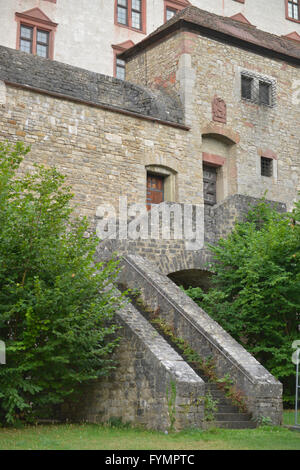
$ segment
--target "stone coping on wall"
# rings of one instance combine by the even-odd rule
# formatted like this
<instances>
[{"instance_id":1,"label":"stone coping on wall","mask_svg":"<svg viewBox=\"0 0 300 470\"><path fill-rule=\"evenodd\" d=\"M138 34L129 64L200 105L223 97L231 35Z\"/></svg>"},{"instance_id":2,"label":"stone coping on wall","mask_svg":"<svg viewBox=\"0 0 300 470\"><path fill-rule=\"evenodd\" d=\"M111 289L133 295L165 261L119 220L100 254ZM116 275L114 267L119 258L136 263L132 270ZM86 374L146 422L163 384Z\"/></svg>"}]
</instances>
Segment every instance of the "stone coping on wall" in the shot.
<instances>
[{"instance_id":1,"label":"stone coping on wall","mask_svg":"<svg viewBox=\"0 0 300 470\"><path fill-rule=\"evenodd\" d=\"M255 418L268 415L274 424L281 424L282 402L282 384L271 375L262 365L235 340L216 322L199 307L178 287L166 276L162 274L156 266L149 261L139 256L127 255L123 258L123 269L120 275L128 287L134 287L141 290L143 299L147 305L155 310L159 308L164 318L171 322L181 337L189 341L192 347L205 357L212 355L216 360L216 371L221 378L228 373L246 397L248 408Z\"/></svg>"},{"instance_id":2,"label":"stone coping on wall","mask_svg":"<svg viewBox=\"0 0 300 470\"><path fill-rule=\"evenodd\" d=\"M183 112L180 100L175 96L170 96L162 91L154 92L138 85L59 62L39 57L23 52L0 46L0 80L10 85L21 86L28 89L34 89L38 92L42 92L66 99L71 99L81 102L125 113L130 113L142 117L188 128L184 124Z\"/></svg>"},{"instance_id":3,"label":"stone coping on wall","mask_svg":"<svg viewBox=\"0 0 300 470\"><path fill-rule=\"evenodd\" d=\"M163 338L157 331L138 311L129 301L122 309L117 312L117 316L122 324L131 329L131 330L148 349L154 360L159 362L161 367L164 367L165 371L177 381L192 383L199 386L203 386L203 391L205 386L204 382L185 361Z\"/></svg>"}]
</instances>

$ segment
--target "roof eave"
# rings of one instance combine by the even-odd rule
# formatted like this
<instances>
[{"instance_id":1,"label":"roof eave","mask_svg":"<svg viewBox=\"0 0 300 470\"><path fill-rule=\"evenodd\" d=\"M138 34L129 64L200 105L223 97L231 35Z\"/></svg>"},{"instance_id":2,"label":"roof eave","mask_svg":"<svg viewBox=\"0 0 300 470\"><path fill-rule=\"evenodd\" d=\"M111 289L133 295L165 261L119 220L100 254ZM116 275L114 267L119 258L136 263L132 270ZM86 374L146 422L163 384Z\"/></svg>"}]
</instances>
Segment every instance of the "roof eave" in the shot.
<instances>
[{"instance_id":1,"label":"roof eave","mask_svg":"<svg viewBox=\"0 0 300 470\"><path fill-rule=\"evenodd\" d=\"M207 27L180 17L176 22L172 23L168 26L154 34L150 35L131 48L122 53L119 57L123 59L129 59L147 48L161 39L174 33L180 30L192 30L205 36L223 42L229 43L237 47L247 50L269 57L285 61L293 64L300 65L300 58L295 55L282 52L270 47L264 46L255 42L251 42L238 37L231 34Z\"/></svg>"}]
</instances>

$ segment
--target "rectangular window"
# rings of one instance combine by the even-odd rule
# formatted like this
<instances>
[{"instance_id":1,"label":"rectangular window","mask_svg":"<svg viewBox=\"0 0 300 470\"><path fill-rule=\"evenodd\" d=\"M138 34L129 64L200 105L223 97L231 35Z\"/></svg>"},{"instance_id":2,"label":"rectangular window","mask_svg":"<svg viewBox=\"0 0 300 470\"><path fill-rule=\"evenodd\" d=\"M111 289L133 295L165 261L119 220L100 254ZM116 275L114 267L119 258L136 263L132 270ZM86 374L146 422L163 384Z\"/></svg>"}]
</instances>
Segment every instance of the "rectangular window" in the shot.
<instances>
[{"instance_id":1,"label":"rectangular window","mask_svg":"<svg viewBox=\"0 0 300 470\"><path fill-rule=\"evenodd\" d=\"M146 198L147 210L150 210L152 204L159 204L163 202L164 200L164 177L162 176L149 173L147 173L147 194Z\"/></svg>"},{"instance_id":2,"label":"rectangular window","mask_svg":"<svg viewBox=\"0 0 300 470\"><path fill-rule=\"evenodd\" d=\"M34 26L32 27L22 24L20 26L20 34L19 49L24 52L31 53L38 56L46 58L50 57L49 56L49 41L50 35L49 31L41 30Z\"/></svg>"},{"instance_id":3,"label":"rectangular window","mask_svg":"<svg viewBox=\"0 0 300 470\"><path fill-rule=\"evenodd\" d=\"M271 96L270 91L271 93L271 85L268 83L263 82L259 81L259 104L270 105L270 100Z\"/></svg>"},{"instance_id":4,"label":"rectangular window","mask_svg":"<svg viewBox=\"0 0 300 470\"><path fill-rule=\"evenodd\" d=\"M271 158L261 157L261 175L267 177L272 177L273 173L273 161Z\"/></svg>"},{"instance_id":5,"label":"rectangular window","mask_svg":"<svg viewBox=\"0 0 300 470\"><path fill-rule=\"evenodd\" d=\"M273 107L276 103L276 80L271 77L266 76L254 73L254 72L245 70L241 72L241 96L242 100L246 100L258 105Z\"/></svg>"},{"instance_id":6,"label":"rectangular window","mask_svg":"<svg viewBox=\"0 0 300 470\"><path fill-rule=\"evenodd\" d=\"M125 80L125 61L120 59L116 58L116 78L123 80Z\"/></svg>"},{"instance_id":7,"label":"rectangular window","mask_svg":"<svg viewBox=\"0 0 300 470\"><path fill-rule=\"evenodd\" d=\"M288 0L287 5L287 17L290 19L299 20L300 22L300 0Z\"/></svg>"},{"instance_id":8,"label":"rectangular window","mask_svg":"<svg viewBox=\"0 0 300 470\"><path fill-rule=\"evenodd\" d=\"M141 0L132 0L132 6L131 15L132 23L132 27L136 29L141 29L141 12L142 14L141 7Z\"/></svg>"},{"instance_id":9,"label":"rectangular window","mask_svg":"<svg viewBox=\"0 0 300 470\"><path fill-rule=\"evenodd\" d=\"M168 7L166 9L166 21L170 20L170 19L179 11Z\"/></svg>"},{"instance_id":10,"label":"rectangular window","mask_svg":"<svg viewBox=\"0 0 300 470\"><path fill-rule=\"evenodd\" d=\"M21 25L20 32L20 50L24 52L31 53L32 53L33 35L33 28L27 26Z\"/></svg>"},{"instance_id":11,"label":"rectangular window","mask_svg":"<svg viewBox=\"0 0 300 470\"><path fill-rule=\"evenodd\" d=\"M37 55L41 57L48 58L49 54L48 55L49 45L49 32L40 30L38 28L37 32L37 36L36 55Z\"/></svg>"},{"instance_id":12,"label":"rectangular window","mask_svg":"<svg viewBox=\"0 0 300 470\"><path fill-rule=\"evenodd\" d=\"M251 101L252 97L253 80L254 79L243 75L242 75L241 80L241 95L243 99L247 99Z\"/></svg>"},{"instance_id":13,"label":"rectangular window","mask_svg":"<svg viewBox=\"0 0 300 470\"><path fill-rule=\"evenodd\" d=\"M216 194L217 172L217 168L212 166L203 164L203 182L204 190L203 188L204 196L204 204L209 205L215 205L216 203Z\"/></svg>"},{"instance_id":14,"label":"rectangular window","mask_svg":"<svg viewBox=\"0 0 300 470\"><path fill-rule=\"evenodd\" d=\"M117 5L117 19L118 23L125 25L128 25L128 0L118 0Z\"/></svg>"},{"instance_id":15,"label":"rectangular window","mask_svg":"<svg viewBox=\"0 0 300 470\"><path fill-rule=\"evenodd\" d=\"M116 0L116 24L123 25L133 29L139 30L144 32L145 28L145 25L143 21L143 17L145 16L144 8L145 10L145 0Z\"/></svg>"}]
</instances>

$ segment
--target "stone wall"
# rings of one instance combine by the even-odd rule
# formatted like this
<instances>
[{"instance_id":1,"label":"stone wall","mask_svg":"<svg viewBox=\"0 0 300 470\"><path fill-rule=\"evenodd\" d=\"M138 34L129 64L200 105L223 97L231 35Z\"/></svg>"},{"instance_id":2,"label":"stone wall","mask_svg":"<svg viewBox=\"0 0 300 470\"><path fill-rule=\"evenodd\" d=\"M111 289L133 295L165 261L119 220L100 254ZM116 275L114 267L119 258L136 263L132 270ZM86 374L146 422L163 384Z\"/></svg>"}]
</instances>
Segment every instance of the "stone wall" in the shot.
<instances>
[{"instance_id":1,"label":"stone wall","mask_svg":"<svg viewBox=\"0 0 300 470\"><path fill-rule=\"evenodd\" d=\"M159 311L159 315L169 324L173 327L176 335L186 340L190 346L204 358L213 357L215 362L215 371L220 379L228 374L245 397L248 409L252 414L254 420L263 417L269 417L274 425L280 425L282 421L282 385L251 355L200 308L179 288L158 270L154 264L138 256L128 255L123 260L123 269L120 275L120 281L130 288L138 289L145 304L154 311Z\"/></svg>"},{"instance_id":2,"label":"stone wall","mask_svg":"<svg viewBox=\"0 0 300 470\"><path fill-rule=\"evenodd\" d=\"M207 149L203 146L202 137L207 137L224 142L230 146L229 153L220 156L225 159L225 163L218 171L224 170L223 179L223 199L234 193L256 197L262 197L266 191L268 199L286 203L289 210L297 196L297 192L300 188L300 170L298 154L300 149L298 124L300 120L299 98L295 95L300 78L298 65L277 59L205 36L191 27L185 26L185 28L155 41L127 58L127 78L131 81L142 84L153 89L163 89L172 96L180 96L184 107L185 121L191 128L190 135L190 152L194 160L198 162L201 172L202 154ZM275 98L272 106L259 105L241 98L241 71L247 71L262 79L273 81ZM221 98L226 105L224 123L213 119L212 104L216 97ZM262 176L260 170L260 159L263 154L273 159L273 177ZM202 171L199 180L199 190L202 191Z\"/></svg>"},{"instance_id":3,"label":"stone wall","mask_svg":"<svg viewBox=\"0 0 300 470\"><path fill-rule=\"evenodd\" d=\"M205 385L202 380L142 316L132 305L130 303L117 313L116 319L121 328L121 342L114 355L117 367L110 377L87 387L79 406L64 405L61 417L74 420L102 423L117 420L135 425L141 425L149 429L164 431L169 430L172 423L170 414L174 413L175 421L174 426L176 430L187 428L201 428L204 420L204 405ZM167 402L171 399L172 387L175 392L171 403L172 413Z\"/></svg>"},{"instance_id":4,"label":"stone wall","mask_svg":"<svg viewBox=\"0 0 300 470\"><path fill-rule=\"evenodd\" d=\"M244 195L235 194L227 198L222 202L214 206L205 205L205 242L215 244L218 240L218 239L226 237L230 232L237 221L246 219L245 217L251 208L255 207L260 201L259 199ZM276 203L266 200L267 203L272 207L276 208L277 211L282 213L286 211L286 205L280 202Z\"/></svg>"},{"instance_id":5,"label":"stone wall","mask_svg":"<svg viewBox=\"0 0 300 470\"><path fill-rule=\"evenodd\" d=\"M56 94L97 105L108 106L117 109L176 123L183 124L183 116L179 100L171 100L167 94L160 92L156 94L140 86L90 71L51 60L42 59L33 55L0 46L0 80L10 82Z\"/></svg>"},{"instance_id":6,"label":"stone wall","mask_svg":"<svg viewBox=\"0 0 300 470\"><path fill-rule=\"evenodd\" d=\"M33 169L33 162L55 167L67 176L67 183L71 185L74 193L74 204L77 214L86 215L92 220L95 215L97 207L102 204L111 204L118 210L119 196L126 196L129 204L138 202L145 203L146 197L146 166L151 165L170 168L176 173L177 191L177 199L191 204L198 204L202 202L202 196L199 192L197 179L192 180L197 171L196 162L187 165L189 158L188 131L176 125L161 122L161 116L158 111L156 120L142 114L138 116L125 114L125 106L119 111L102 107L95 102L86 103L77 101L72 95L80 96L93 93L93 79L90 84L91 92L85 89L85 80L81 81L82 73L87 82L91 76L89 72L75 70L73 79L68 80L71 71L60 64L50 63L54 70L65 71L65 78L60 85L50 85L54 87L70 87L69 95L59 96L48 94L47 67L44 68L45 77L39 78L38 69L42 73L43 66L47 61L14 51L12 55L17 58L10 67L10 52L1 48L5 53L0 60L0 76L11 81L18 82L21 86L0 82L0 138L11 142L22 141L31 146L31 152L27 155L22 167L23 171ZM144 94L139 92L139 88L97 75L101 83L102 77L109 91L111 83L113 95L115 84L119 95L123 96L124 87L135 91L143 103ZM30 59L39 64L36 78L29 72L31 65ZM26 88L29 83L45 89ZM26 81L27 72L33 81ZM106 95L104 88L102 98Z\"/></svg>"}]
</instances>

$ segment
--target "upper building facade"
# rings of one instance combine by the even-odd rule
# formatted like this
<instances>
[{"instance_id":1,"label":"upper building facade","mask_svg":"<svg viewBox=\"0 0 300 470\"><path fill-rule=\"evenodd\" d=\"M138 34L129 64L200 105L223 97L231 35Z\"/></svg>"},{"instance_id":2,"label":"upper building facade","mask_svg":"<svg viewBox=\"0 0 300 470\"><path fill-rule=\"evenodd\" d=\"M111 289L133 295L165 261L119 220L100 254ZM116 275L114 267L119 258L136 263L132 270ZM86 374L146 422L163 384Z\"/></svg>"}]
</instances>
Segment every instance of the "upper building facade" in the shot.
<instances>
[{"instance_id":1,"label":"upper building facade","mask_svg":"<svg viewBox=\"0 0 300 470\"><path fill-rule=\"evenodd\" d=\"M87 69L96 72L121 78L125 78L125 63L117 57L120 53L138 43L177 13L189 5L193 5L209 12L234 19L238 22L249 24L258 29L281 36L288 37L292 42L300 44L300 0L268 0L264 2L259 0L75 0L71 2L67 0L0 0L0 12L3 26L0 31L0 45L56 60L71 65Z\"/></svg>"}]
</instances>

